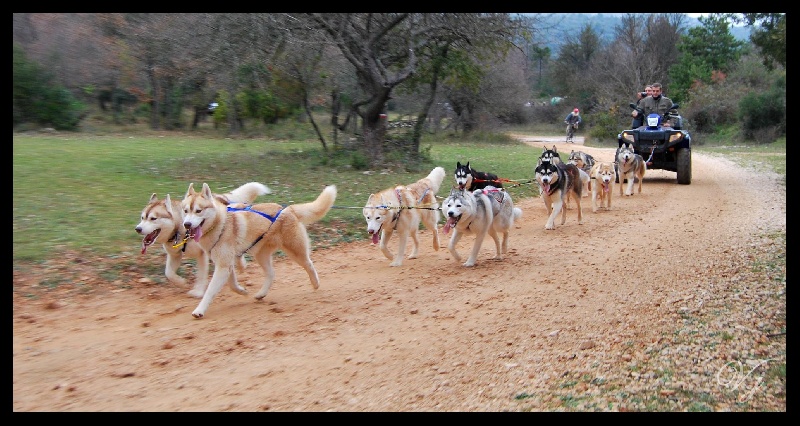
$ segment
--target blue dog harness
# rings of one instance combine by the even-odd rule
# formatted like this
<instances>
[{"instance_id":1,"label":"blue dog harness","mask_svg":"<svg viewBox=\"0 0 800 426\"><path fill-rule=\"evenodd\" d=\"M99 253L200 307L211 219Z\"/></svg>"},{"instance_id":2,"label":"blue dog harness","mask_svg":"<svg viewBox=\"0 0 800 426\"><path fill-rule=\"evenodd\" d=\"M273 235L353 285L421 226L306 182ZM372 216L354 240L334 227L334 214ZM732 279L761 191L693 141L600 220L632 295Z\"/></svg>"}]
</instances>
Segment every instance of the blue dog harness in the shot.
<instances>
[{"instance_id":1,"label":"blue dog harness","mask_svg":"<svg viewBox=\"0 0 800 426\"><path fill-rule=\"evenodd\" d=\"M264 217L268 219L271 223L271 224L275 222L284 208L281 208L273 217L261 211L253 210L251 205L248 205L246 208L227 207L227 212L235 212L246 211L255 213ZM259 242L269 230L269 228L260 236L246 249L239 255L239 257L243 256L245 253Z\"/></svg>"}]
</instances>

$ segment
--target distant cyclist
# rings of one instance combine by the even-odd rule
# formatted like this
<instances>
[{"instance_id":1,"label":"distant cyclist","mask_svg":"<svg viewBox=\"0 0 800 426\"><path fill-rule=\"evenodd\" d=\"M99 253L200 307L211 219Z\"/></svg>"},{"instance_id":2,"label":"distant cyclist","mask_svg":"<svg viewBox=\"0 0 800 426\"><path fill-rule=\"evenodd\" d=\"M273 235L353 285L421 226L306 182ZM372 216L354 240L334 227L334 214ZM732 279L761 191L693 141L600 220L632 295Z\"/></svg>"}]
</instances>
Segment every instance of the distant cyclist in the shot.
<instances>
[{"instance_id":1,"label":"distant cyclist","mask_svg":"<svg viewBox=\"0 0 800 426\"><path fill-rule=\"evenodd\" d=\"M566 130L567 136L567 142L572 142L575 130L577 129L582 120L578 108L575 108L572 112L567 115L564 121L567 126Z\"/></svg>"}]
</instances>

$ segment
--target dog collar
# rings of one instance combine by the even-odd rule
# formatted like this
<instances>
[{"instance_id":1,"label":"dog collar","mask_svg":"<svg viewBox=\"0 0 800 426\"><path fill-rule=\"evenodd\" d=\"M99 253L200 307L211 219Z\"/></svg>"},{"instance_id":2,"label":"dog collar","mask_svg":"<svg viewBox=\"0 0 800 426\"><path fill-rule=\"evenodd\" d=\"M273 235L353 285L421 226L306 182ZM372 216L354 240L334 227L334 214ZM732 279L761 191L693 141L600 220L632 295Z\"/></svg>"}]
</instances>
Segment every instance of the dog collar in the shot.
<instances>
[{"instance_id":1,"label":"dog collar","mask_svg":"<svg viewBox=\"0 0 800 426\"><path fill-rule=\"evenodd\" d=\"M173 248L177 248L177 247L182 245L181 251L185 253L187 245L190 238L188 235L184 238L181 240L180 236L180 232L178 229L175 234L172 238L174 242Z\"/></svg>"}]
</instances>

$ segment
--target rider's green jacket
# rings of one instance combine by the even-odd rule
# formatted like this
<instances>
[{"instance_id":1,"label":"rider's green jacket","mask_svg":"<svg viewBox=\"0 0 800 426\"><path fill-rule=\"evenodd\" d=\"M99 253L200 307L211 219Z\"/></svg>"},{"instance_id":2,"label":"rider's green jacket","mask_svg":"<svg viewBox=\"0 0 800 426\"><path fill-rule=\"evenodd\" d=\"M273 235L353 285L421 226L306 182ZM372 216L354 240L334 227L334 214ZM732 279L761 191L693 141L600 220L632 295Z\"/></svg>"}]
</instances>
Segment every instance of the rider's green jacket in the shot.
<instances>
[{"instance_id":1,"label":"rider's green jacket","mask_svg":"<svg viewBox=\"0 0 800 426\"><path fill-rule=\"evenodd\" d=\"M657 98L650 96L644 98L642 104L642 108L644 112L644 117L647 117L650 113L655 112L663 117L669 110L673 103L671 99L665 96L661 95Z\"/></svg>"}]
</instances>

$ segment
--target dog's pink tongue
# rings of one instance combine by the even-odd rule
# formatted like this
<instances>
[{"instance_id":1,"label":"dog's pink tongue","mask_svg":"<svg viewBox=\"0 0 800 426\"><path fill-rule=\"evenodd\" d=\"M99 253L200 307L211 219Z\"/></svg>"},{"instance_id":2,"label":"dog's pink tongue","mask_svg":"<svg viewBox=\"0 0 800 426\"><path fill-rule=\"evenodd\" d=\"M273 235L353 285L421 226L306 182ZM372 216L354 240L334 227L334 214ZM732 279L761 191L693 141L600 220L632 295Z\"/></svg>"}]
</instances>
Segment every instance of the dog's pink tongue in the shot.
<instances>
[{"instance_id":1,"label":"dog's pink tongue","mask_svg":"<svg viewBox=\"0 0 800 426\"><path fill-rule=\"evenodd\" d=\"M604 182L603 187L604 192L608 192L609 190L609 185L605 183Z\"/></svg>"},{"instance_id":2,"label":"dog's pink tongue","mask_svg":"<svg viewBox=\"0 0 800 426\"><path fill-rule=\"evenodd\" d=\"M454 227L456 223L456 219L452 217L449 217L444 225L442 229L444 233L445 234L449 233L450 229Z\"/></svg>"},{"instance_id":3,"label":"dog's pink tongue","mask_svg":"<svg viewBox=\"0 0 800 426\"><path fill-rule=\"evenodd\" d=\"M372 235L372 243L374 244L378 244L380 235L380 232L374 232Z\"/></svg>"},{"instance_id":4,"label":"dog's pink tongue","mask_svg":"<svg viewBox=\"0 0 800 426\"><path fill-rule=\"evenodd\" d=\"M201 227L198 227L193 230L193 239L197 242L199 242L203 232Z\"/></svg>"},{"instance_id":5,"label":"dog's pink tongue","mask_svg":"<svg viewBox=\"0 0 800 426\"><path fill-rule=\"evenodd\" d=\"M545 192L550 192L550 184L548 183L549 184L545 184L544 183L543 188Z\"/></svg>"},{"instance_id":6,"label":"dog's pink tongue","mask_svg":"<svg viewBox=\"0 0 800 426\"><path fill-rule=\"evenodd\" d=\"M143 240L141 251L141 254L145 254L148 246Z\"/></svg>"}]
</instances>

